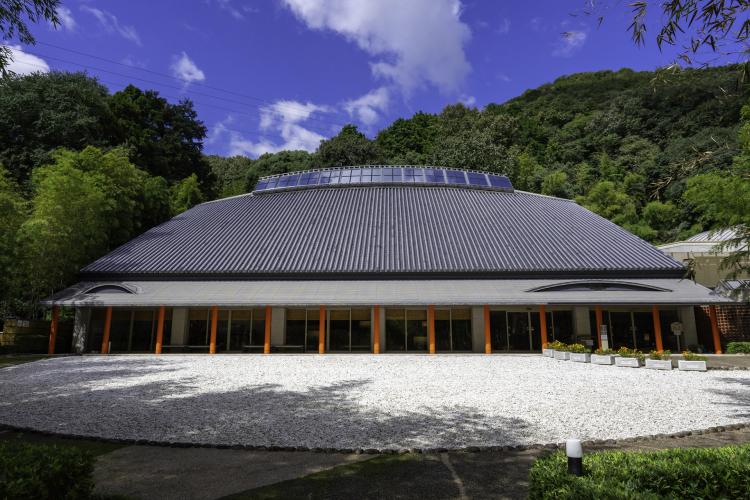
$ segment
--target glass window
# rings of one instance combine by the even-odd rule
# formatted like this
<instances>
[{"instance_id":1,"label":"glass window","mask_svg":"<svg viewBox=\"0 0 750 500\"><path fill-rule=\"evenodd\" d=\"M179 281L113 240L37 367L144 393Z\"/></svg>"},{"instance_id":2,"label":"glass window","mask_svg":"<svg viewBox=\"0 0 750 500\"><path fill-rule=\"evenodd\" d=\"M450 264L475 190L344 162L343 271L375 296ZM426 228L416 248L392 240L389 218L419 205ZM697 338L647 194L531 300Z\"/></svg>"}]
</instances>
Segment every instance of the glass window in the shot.
<instances>
[{"instance_id":1,"label":"glass window","mask_svg":"<svg viewBox=\"0 0 750 500\"><path fill-rule=\"evenodd\" d=\"M685 347L684 342L678 336L674 335L671 329L671 323L680 322L679 316L676 310L659 310L661 330L664 350L665 349L675 352L681 352L681 349Z\"/></svg>"},{"instance_id":2,"label":"glass window","mask_svg":"<svg viewBox=\"0 0 750 500\"><path fill-rule=\"evenodd\" d=\"M307 317L307 327L305 349L311 352L317 352L319 348L320 314L319 309L309 309L306 311Z\"/></svg>"},{"instance_id":3,"label":"glass window","mask_svg":"<svg viewBox=\"0 0 750 500\"><path fill-rule=\"evenodd\" d=\"M96 352L100 352L101 348L105 320L106 310L105 308L96 308L92 310L89 325L89 332L87 341L88 345L88 350Z\"/></svg>"},{"instance_id":4,"label":"glass window","mask_svg":"<svg viewBox=\"0 0 750 500\"><path fill-rule=\"evenodd\" d=\"M266 189L268 186L268 181L266 180L261 180L256 183L255 189L256 191L260 191Z\"/></svg>"},{"instance_id":5,"label":"glass window","mask_svg":"<svg viewBox=\"0 0 750 500\"><path fill-rule=\"evenodd\" d=\"M530 333L529 316L528 312L508 312L508 342L509 350L514 351L530 351Z\"/></svg>"},{"instance_id":6,"label":"glass window","mask_svg":"<svg viewBox=\"0 0 750 500\"><path fill-rule=\"evenodd\" d=\"M572 311L555 311L551 313L552 319L551 336L548 336L548 340L558 340L565 343L570 343L574 341L573 320L573 315ZM591 331L595 331L595 326ZM549 327L549 320L548 322L548 329Z\"/></svg>"},{"instance_id":7,"label":"glass window","mask_svg":"<svg viewBox=\"0 0 750 500\"><path fill-rule=\"evenodd\" d=\"M473 172L468 172L467 175L469 184L477 186L487 186L487 180L485 174L481 173Z\"/></svg>"},{"instance_id":8,"label":"glass window","mask_svg":"<svg viewBox=\"0 0 750 500\"><path fill-rule=\"evenodd\" d=\"M188 345L208 345L208 324L210 309L190 309L188 315L189 319L188 326Z\"/></svg>"},{"instance_id":9,"label":"glass window","mask_svg":"<svg viewBox=\"0 0 750 500\"><path fill-rule=\"evenodd\" d=\"M321 171L320 174L319 180L319 184L329 184L331 181L331 172L329 171Z\"/></svg>"},{"instance_id":10,"label":"glass window","mask_svg":"<svg viewBox=\"0 0 750 500\"><path fill-rule=\"evenodd\" d=\"M492 350L500 351L504 351L508 350L507 323L506 311L490 311L490 322L491 344Z\"/></svg>"},{"instance_id":11,"label":"glass window","mask_svg":"<svg viewBox=\"0 0 750 500\"><path fill-rule=\"evenodd\" d=\"M403 351L406 349L405 336L405 310L401 309L386 309L385 314L386 351Z\"/></svg>"},{"instance_id":12,"label":"glass window","mask_svg":"<svg viewBox=\"0 0 750 500\"><path fill-rule=\"evenodd\" d=\"M351 181L349 181L353 184L357 183L357 184L362 182L362 174L360 170L361 169L355 169L351 171Z\"/></svg>"},{"instance_id":13,"label":"glass window","mask_svg":"<svg viewBox=\"0 0 750 500\"><path fill-rule=\"evenodd\" d=\"M653 320L653 316L651 312L632 312L633 319L635 343L636 348L645 352L648 352L655 349L655 338Z\"/></svg>"},{"instance_id":14,"label":"glass window","mask_svg":"<svg viewBox=\"0 0 750 500\"><path fill-rule=\"evenodd\" d=\"M152 350L154 331L154 322L155 316L153 310L135 310L133 314L133 321L132 332L130 342L130 352L148 352Z\"/></svg>"},{"instance_id":15,"label":"glass window","mask_svg":"<svg viewBox=\"0 0 750 500\"><path fill-rule=\"evenodd\" d=\"M341 171L337 170L329 171L330 177L329 183L332 184L339 184L340 182L341 175Z\"/></svg>"},{"instance_id":16,"label":"glass window","mask_svg":"<svg viewBox=\"0 0 750 500\"><path fill-rule=\"evenodd\" d=\"M463 171L447 170L446 173L448 183L451 184L466 185L466 179Z\"/></svg>"},{"instance_id":17,"label":"glass window","mask_svg":"<svg viewBox=\"0 0 750 500\"><path fill-rule=\"evenodd\" d=\"M121 309L113 308L110 330L110 352L127 352L129 349L129 342L131 321L132 311L128 309Z\"/></svg>"},{"instance_id":18,"label":"glass window","mask_svg":"<svg viewBox=\"0 0 750 500\"><path fill-rule=\"evenodd\" d=\"M407 351L426 351L428 347L427 336L427 311L424 309L419 309L415 310L406 310L407 346Z\"/></svg>"},{"instance_id":19,"label":"glass window","mask_svg":"<svg viewBox=\"0 0 750 500\"><path fill-rule=\"evenodd\" d=\"M437 183L444 184L445 180L444 171L440 169L425 169L425 178L427 183Z\"/></svg>"},{"instance_id":20,"label":"glass window","mask_svg":"<svg viewBox=\"0 0 750 500\"><path fill-rule=\"evenodd\" d=\"M172 321L172 312L173 312L171 308L165 308L165 313L163 330L162 339L162 345L171 345ZM154 326L154 335L156 335L156 326ZM156 314L155 318L158 318L158 309L155 314Z\"/></svg>"},{"instance_id":21,"label":"glass window","mask_svg":"<svg viewBox=\"0 0 750 500\"><path fill-rule=\"evenodd\" d=\"M304 309L287 309L286 314L286 333L285 344L292 346L305 346L306 313Z\"/></svg>"},{"instance_id":22,"label":"glass window","mask_svg":"<svg viewBox=\"0 0 750 500\"><path fill-rule=\"evenodd\" d=\"M245 349L245 346L248 346L252 344L251 334L252 318L252 310L233 310L231 314L231 326L228 350L237 351L241 351Z\"/></svg>"},{"instance_id":23,"label":"glass window","mask_svg":"<svg viewBox=\"0 0 750 500\"><path fill-rule=\"evenodd\" d=\"M332 351L349 351L349 317L350 311L348 310L332 310L328 311L329 321L329 349Z\"/></svg>"},{"instance_id":24,"label":"glass window","mask_svg":"<svg viewBox=\"0 0 750 500\"><path fill-rule=\"evenodd\" d=\"M450 319L450 315L451 311L446 309L435 309L435 331L436 351L450 351L451 349L450 326L451 328Z\"/></svg>"},{"instance_id":25,"label":"glass window","mask_svg":"<svg viewBox=\"0 0 750 500\"><path fill-rule=\"evenodd\" d=\"M452 351L472 351L471 309L467 308L463 309L451 309L451 325Z\"/></svg>"},{"instance_id":26,"label":"glass window","mask_svg":"<svg viewBox=\"0 0 750 500\"><path fill-rule=\"evenodd\" d=\"M266 313L265 308L257 308L252 310L252 330L250 344L256 346L264 345L265 341Z\"/></svg>"},{"instance_id":27,"label":"glass window","mask_svg":"<svg viewBox=\"0 0 750 500\"><path fill-rule=\"evenodd\" d=\"M383 169L379 168L373 168L372 171L372 182L374 183L378 183L382 182L383 178Z\"/></svg>"},{"instance_id":28,"label":"glass window","mask_svg":"<svg viewBox=\"0 0 750 500\"><path fill-rule=\"evenodd\" d=\"M366 308L360 309L351 309L351 351L362 351L369 352L371 349L371 310Z\"/></svg>"},{"instance_id":29,"label":"glass window","mask_svg":"<svg viewBox=\"0 0 750 500\"><path fill-rule=\"evenodd\" d=\"M425 177L425 169L417 168L415 169L414 170L414 182L417 183L424 183L426 182Z\"/></svg>"}]
</instances>

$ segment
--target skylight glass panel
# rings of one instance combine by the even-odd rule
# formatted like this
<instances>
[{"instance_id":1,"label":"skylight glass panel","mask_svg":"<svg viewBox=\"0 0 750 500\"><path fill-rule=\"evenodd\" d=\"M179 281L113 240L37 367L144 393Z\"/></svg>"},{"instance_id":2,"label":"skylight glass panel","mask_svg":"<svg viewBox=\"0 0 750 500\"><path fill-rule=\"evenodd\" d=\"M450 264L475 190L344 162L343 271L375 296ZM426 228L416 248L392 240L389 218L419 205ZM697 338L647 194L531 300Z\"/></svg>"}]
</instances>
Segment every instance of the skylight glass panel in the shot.
<instances>
[{"instance_id":1,"label":"skylight glass panel","mask_svg":"<svg viewBox=\"0 0 750 500\"><path fill-rule=\"evenodd\" d=\"M476 186L484 186L484 187L488 186L486 175L482 173L472 172L468 172L467 175L469 184Z\"/></svg>"},{"instance_id":2,"label":"skylight glass panel","mask_svg":"<svg viewBox=\"0 0 750 500\"><path fill-rule=\"evenodd\" d=\"M320 173L319 184L330 184L331 180L331 172L329 171L323 171L321 172Z\"/></svg>"},{"instance_id":3,"label":"skylight glass panel","mask_svg":"<svg viewBox=\"0 0 750 500\"><path fill-rule=\"evenodd\" d=\"M427 183L435 183L444 184L445 180L444 171L440 169L425 169L425 179Z\"/></svg>"},{"instance_id":4,"label":"skylight glass panel","mask_svg":"<svg viewBox=\"0 0 750 500\"><path fill-rule=\"evenodd\" d=\"M255 188L256 191L265 190L268 186L268 181L266 180L261 180L257 182Z\"/></svg>"},{"instance_id":5,"label":"skylight glass panel","mask_svg":"<svg viewBox=\"0 0 750 500\"><path fill-rule=\"evenodd\" d=\"M451 170L447 170L446 173L447 179L448 184L466 185L466 178L464 172L460 171Z\"/></svg>"},{"instance_id":6,"label":"skylight glass panel","mask_svg":"<svg viewBox=\"0 0 750 500\"><path fill-rule=\"evenodd\" d=\"M507 177L499 175L488 174L489 181L491 186L494 187L506 189L512 189L512 185Z\"/></svg>"}]
</instances>

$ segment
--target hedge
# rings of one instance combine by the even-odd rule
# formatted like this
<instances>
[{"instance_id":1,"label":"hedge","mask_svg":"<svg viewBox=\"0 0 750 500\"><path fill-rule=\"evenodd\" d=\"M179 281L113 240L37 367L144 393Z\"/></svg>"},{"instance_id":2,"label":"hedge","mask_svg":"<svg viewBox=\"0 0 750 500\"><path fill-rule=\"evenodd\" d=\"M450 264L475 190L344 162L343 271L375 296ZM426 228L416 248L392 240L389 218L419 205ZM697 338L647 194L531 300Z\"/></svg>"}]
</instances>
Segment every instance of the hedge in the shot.
<instances>
[{"instance_id":1,"label":"hedge","mask_svg":"<svg viewBox=\"0 0 750 500\"><path fill-rule=\"evenodd\" d=\"M727 345L726 353L730 354L750 354L750 342L729 342Z\"/></svg>"},{"instance_id":2,"label":"hedge","mask_svg":"<svg viewBox=\"0 0 750 500\"><path fill-rule=\"evenodd\" d=\"M567 474L567 460L565 454L560 452L538 459L530 471L530 486L529 499L603 499L708 498L750 499L750 444L717 448L674 449L652 452L624 452L612 451L584 454L584 476L578 477Z\"/></svg>"},{"instance_id":3,"label":"hedge","mask_svg":"<svg viewBox=\"0 0 750 500\"><path fill-rule=\"evenodd\" d=\"M94 485L93 478L94 458L90 453L76 448L10 442L0 443L0 499L85 499L91 496Z\"/></svg>"}]
</instances>

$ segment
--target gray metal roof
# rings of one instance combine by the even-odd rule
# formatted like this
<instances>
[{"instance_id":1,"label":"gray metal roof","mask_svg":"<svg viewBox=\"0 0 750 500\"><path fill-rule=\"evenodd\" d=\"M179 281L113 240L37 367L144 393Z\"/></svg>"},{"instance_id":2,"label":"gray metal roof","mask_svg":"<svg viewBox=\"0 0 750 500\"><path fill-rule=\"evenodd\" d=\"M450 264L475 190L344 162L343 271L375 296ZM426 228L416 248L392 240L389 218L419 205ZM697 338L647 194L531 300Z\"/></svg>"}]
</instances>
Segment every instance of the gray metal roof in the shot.
<instances>
[{"instance_id":1,"label":"gray metal roof","mask_svg":"<svg viewBox=\"0 0 750 500\"><path fill-rule=\"evenodd\" d=\"M571 284L571 280L539 279L518 280L514 279L421 280L351 280L197 281L125 281L106 284L122 286L131 292L115 293L105 290L97 292L95 288L106 283L83 282L62 291L45 300L43 304L82 307L153 307L163 305L177 307L208 307L216 304L224 307L287 306L369 306L376 304L383 306L468 305L516 306L597 304L606 305L652 305L733 304L732 300L691 281L672 278L628 280L624 283L653 287L653 290L600 290L581 288L552 291L548 287L565 284ZM573 283L587 283L587 280L574 280Z\"/></svg>"},{"instance_id":2,"label":"gray metal roof","mask_svg":"<svg viewBox=\"0 0 750 500\"><path fill-rule=\"evenodd\" d=\"M526 193L447 187L405 185L342 186L250 194L201 204L129 242L82 269L82 279L170 277L305 278L342 276L380 278L389 276L512 277L547 275L635 275L653 277L680 277L684 271L682 265L644 241L603 218L568 200Z\"/></svg>"}]
</instances>

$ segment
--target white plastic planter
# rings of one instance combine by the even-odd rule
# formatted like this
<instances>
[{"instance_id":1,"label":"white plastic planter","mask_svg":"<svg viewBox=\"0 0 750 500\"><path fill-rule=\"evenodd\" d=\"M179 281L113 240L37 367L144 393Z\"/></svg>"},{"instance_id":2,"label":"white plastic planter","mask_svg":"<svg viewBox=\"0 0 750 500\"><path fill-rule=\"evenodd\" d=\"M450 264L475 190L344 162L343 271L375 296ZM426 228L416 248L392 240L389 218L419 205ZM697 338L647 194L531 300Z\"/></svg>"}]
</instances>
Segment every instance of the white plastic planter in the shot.
<instances>
[{"instance_id":1,"label":"white plastic planter","mask_svg":"<svg viewBox=\"0 0 750 500\"><path fill-rule=\"evenodd\" d=\"M559 360L569 360L570 354L570 352L564 351L554 351L554 359Z\"/></svg>"},{"instance_id":2,"label":"white plastic planter","mask_svg":"<svg viewBox=\"0 0 750 500\"><path fill-rule=\"evenodd\" d=\"M615 358L615 365L619 367L623 367L638 368L640 367L640 362L638 358L623 357L619 356Z\"/></svg>"},{"instance_id":3,"label":"white plastic planter","mask_svg":"<svg viewBox=\"0 0 750 500\"><path fill-rule=\"evenodd\" d=\"M611 365L614 363L615 355L602 355L592 354L590 357L590 362L593 364L607 365Z\"/></svg>"},{"instance_id":4,"label":"white plastic planter","mask_svg":"<svg viewBox=\"0 0 750 500\"><path fill-rule=\"evenodd\" d=\"M672 370L672 364L671 359L667 360L646 359L645 363L645 367L650 369L663 370Z\"/></svg>"},{"instance_id":5,"label":"white plastic planter","mask_svg":"<svg viewBox=\"0 0 750 500\"><path fill-rule=\"evenodd\" d=\"M570 355L570 361L582 363L588 363L590 362L591 354L589 353L575 353L571 352Z\"/></svg>"},{"instance_id":6,"label":"white plastic planter","mask_svg":"<svg viewBox=\"0 0 750 500\"><path fill-rule=\"evenodd\" d=\"M703 372L707 371L707 366L706 361L694 361L678 360L678 366L679 370L686 371L701 371Z\"/></svg>"},{"instance_id":7,"label":"white plastic planter","mask_svg":"<svg viewBox=\"0 0 750 500\"><path fill-rule=\"evenodd\" d=\"M543 349L543 356L546 357L554 357L555 350L553 349L545 349L547 348Z\"/></svg>"}]
</instances>

